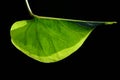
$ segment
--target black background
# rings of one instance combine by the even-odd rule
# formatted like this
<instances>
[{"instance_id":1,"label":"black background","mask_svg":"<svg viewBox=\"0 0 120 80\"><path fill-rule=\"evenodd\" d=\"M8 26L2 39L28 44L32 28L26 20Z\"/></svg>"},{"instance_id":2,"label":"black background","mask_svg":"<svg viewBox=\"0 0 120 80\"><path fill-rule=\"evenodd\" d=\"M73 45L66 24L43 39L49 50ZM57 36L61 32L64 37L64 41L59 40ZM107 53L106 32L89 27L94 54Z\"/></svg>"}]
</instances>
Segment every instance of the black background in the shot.
<instances>
[{"instance_id":1,"label":"black background","mask_svg":"<svg viewBox=\"0 0 120 80\"><path fill-rule=\"evenodd\" d=\"M120 33L119 16L119 5L115 2L96 1L81 1L73 0L69 1L55 0L56 1L48 0L29 0L31 7L34 13L41 16L58 17L83 20L88 20L107 21L116 21L119 23L117 24L110 25L104 26L105 25L97 27L91 34L82 46L74 53L68 57L63 60L59 61L59 62L47 64L39 62L28 57L21 52L12 45L10 38L10 29L12 24L16 21L22 20L25 19L31 19L31 16L30 16L26 6L24 0L18 0L12 1L14 0L10 0L8 1L2 1L0 7L0 58L2 62L2 63L10 65L20 65L31 64L44 65L63 64L75 64L83 66L89 66L93 65L98 66L104 66L108 65L110 66L112 65L117 66L118 64L119 58L118 54L119 56L120 50L119 52L120 41L119 37Z\"/></svg>"}]
</instances>

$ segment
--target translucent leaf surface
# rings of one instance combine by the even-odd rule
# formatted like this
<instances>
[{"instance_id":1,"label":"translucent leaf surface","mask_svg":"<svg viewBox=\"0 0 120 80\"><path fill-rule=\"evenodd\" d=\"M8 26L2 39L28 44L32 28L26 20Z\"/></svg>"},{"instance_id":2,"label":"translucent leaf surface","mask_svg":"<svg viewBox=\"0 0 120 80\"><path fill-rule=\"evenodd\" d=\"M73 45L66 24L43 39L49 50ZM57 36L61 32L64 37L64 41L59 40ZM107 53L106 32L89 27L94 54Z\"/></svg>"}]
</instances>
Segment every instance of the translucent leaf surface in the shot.
<instances>
[{"instance_id":1,"label":"translucent leaf surface","mask_svg":"<svg viewBox=\"0 0 120 80\"><path fill-rule=\"evenodd\" d=\"M52 62L56 62L65 58L76 51L82 45L86 39L95 28L97 26L103 24L111 24L115 22L101 22L89 21L75 20L63 19L57 18L53 18L41 17L35 16L34 19L30 20L24 20L15 22L12 26L11 29L10 34L11 32L11 40L12 42L16 47L17 48L28 56L32 58L41 62L48 63Z\"/></svg>"}]
</instances>

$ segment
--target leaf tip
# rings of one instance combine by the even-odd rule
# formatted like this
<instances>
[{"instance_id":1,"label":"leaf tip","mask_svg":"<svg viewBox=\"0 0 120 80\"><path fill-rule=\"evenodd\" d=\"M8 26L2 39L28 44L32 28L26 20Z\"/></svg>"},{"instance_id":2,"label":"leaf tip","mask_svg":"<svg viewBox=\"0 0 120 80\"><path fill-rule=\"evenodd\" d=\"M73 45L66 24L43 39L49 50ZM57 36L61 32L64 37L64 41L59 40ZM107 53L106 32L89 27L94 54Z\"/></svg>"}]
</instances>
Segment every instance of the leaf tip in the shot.
<instances>
[{"instance_id":1,"label":"leaf tip","mask_svg":"<svg viewBox=\"0 0 120 80\"><path fill-rule=\"evenodd\" d=\"M118 22L115 21L111 21L113 22L105 22L106 25L116 24Z\"/></svg>"}]
</instances>

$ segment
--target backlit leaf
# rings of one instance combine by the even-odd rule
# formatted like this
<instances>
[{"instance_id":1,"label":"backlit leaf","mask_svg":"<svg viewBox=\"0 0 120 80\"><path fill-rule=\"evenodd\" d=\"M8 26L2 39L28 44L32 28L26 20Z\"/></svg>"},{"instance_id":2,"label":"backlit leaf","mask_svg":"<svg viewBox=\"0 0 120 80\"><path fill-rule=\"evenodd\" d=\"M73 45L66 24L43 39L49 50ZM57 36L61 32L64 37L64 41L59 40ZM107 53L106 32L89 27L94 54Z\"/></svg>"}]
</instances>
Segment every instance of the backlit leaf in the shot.
<instances>
[{"instance_id":1,"label":"backlit leaf","mask_svg":"<svg viewBox=\"0 0 120 80\"><path fill-rule=\"evenodd\" d=\"M15 46L17 48L28 56L32 58L41 62L47 63L60 61L61 60L67 57L73 53L82 46L82 45L90 34L96 27L96 26L106 24L112 24L115 22L109 22L91 21L86 21L78 20L66 19L56 18L44 17L34 16L34 18L30 20L24 20L15 22L12 26L10 32L11 36L11 40L12 42Z\"/></svg>"}]
</instances>

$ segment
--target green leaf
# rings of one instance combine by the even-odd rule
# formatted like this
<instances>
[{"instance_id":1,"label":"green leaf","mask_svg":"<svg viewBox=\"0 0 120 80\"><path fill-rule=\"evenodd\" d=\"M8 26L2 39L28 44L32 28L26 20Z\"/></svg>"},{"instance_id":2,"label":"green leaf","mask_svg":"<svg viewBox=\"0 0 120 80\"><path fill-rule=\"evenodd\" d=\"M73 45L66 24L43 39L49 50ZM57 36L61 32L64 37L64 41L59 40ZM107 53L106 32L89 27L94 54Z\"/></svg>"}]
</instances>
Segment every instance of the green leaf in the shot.
<instances>
[{"instance_id":1,"label":"green leaf","mask_svg":"<svg viewBox=\"0 0 120 80\"><path fill-rule=\"evenodd\" d=\"M10 32L11 36L11 40L15 47L17 48L28 56L32 58L41 62L47 63L60 61L61 60L67 57L73 53L78 49L79 49L84 42L90 34L96 27L96 26L106 24L112 24L115 22L109 22L91 21L86 21L78 20L66 19L58 18L42 17L34 16L34 18L30 20L24 20L15 22L12 26Z\"/></svg>"},{"instance_id":2,"label":"green leaf","mask_svg":"<svg viewBox=\"0 0 120 80\"><path fill-rule=\"evenodd\" d=\"M80 48L85 41L93 30L98 26L100 25L107 24L112 24L117 22L110 22L92 21L88 21L78 20L68 19L58 18L48 17L38 16L33 13L29 5L28 0L25 0L28 10L31 16L35 17L34 18L30 20L24 20L15 22L12 26L10 32L11 38L11 42L12 40L13 45L25 54L30 57L41 62L47 63L60 61L61 60L67 57L73 53L79 48Z\"/></svg>"}]
</instances>

